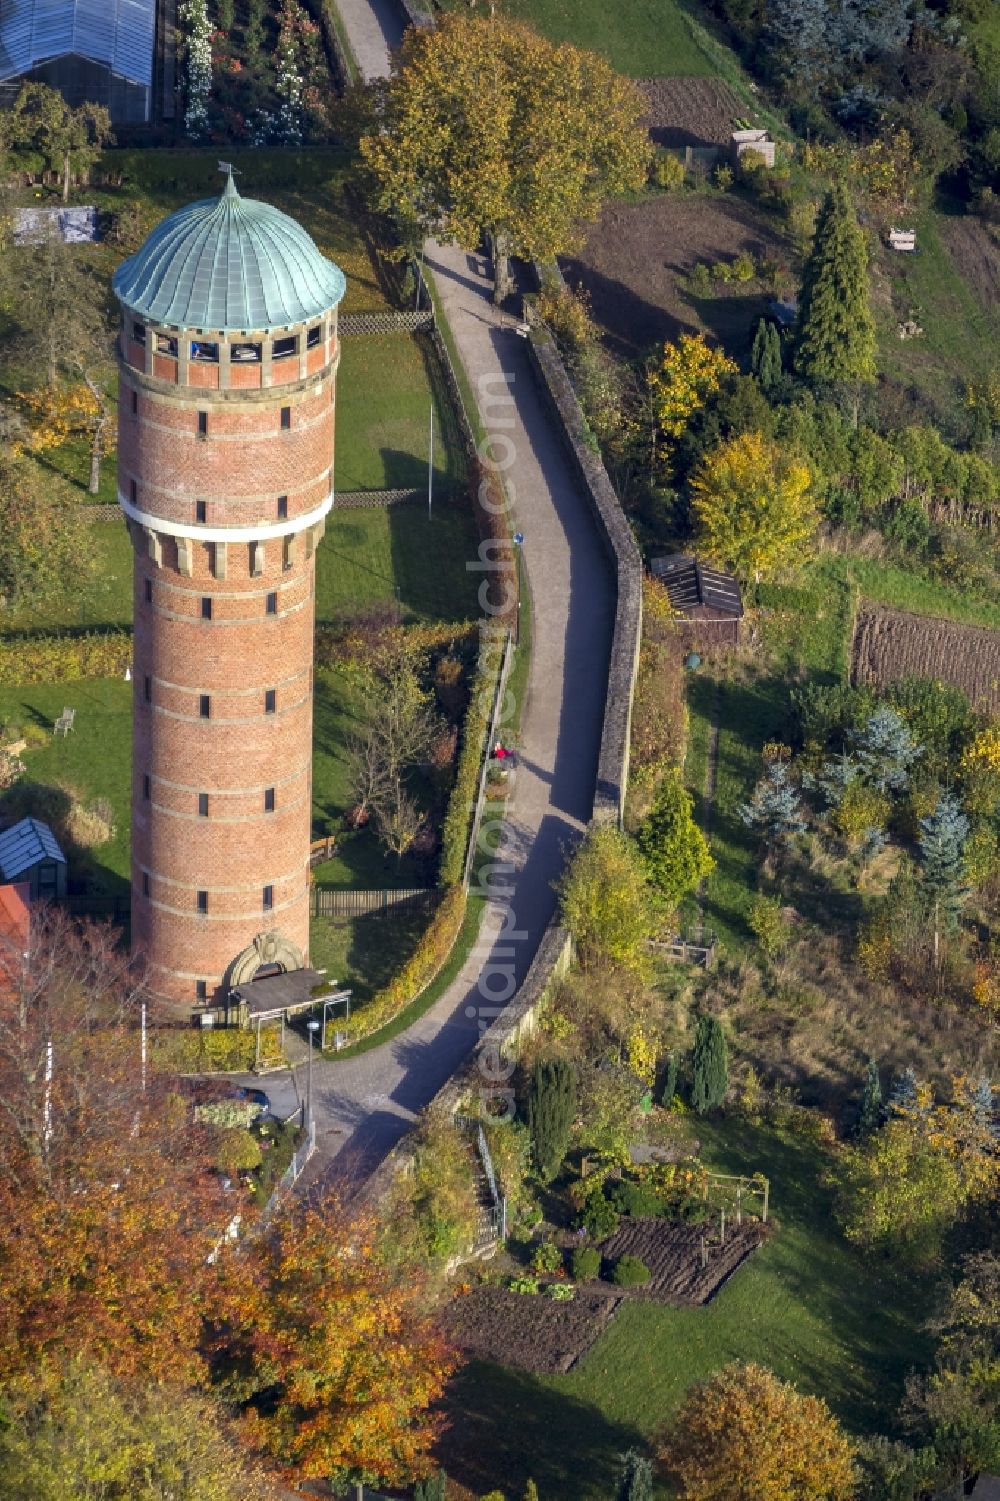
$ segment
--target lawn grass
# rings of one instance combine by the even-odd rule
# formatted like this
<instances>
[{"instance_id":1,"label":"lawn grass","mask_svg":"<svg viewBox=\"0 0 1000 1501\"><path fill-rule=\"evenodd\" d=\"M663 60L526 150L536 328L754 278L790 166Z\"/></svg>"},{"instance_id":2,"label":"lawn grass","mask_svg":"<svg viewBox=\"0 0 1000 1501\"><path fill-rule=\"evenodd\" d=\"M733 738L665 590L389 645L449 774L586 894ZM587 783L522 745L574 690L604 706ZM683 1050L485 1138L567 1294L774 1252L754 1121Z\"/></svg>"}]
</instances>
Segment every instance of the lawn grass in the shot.
<instances>
[{"instance_id":1,"label":"lawn grass","mask_svg":"<svg viewBox=\"0 0 1000 1501\"><path fill-rule=\"evenodd\" d=\"M431 405L435 414L434 490L439 498L460 492L464 483L464 464L457 431L441 375L429 344L416 335L397 334L353 336L343 338L337 384L336 490L341 491L390 488L417 488L426 493Z\"/></svg>"},{"instance_id":2,"label":"lawn grass","mask_svg":"<svg viewBox=\"0 0 1000 1501\"><path fill-rule=\"evenodd\" d=\"M428 921L427 908L418 905L395 908L386 913L377 913L351 918L312 918L310 925L310 961L314 967L326 969L329 982L352 990L352 1012L371 998L376 991L389 981L414 948Z\"/></svg>"},{"instance_id":3,"label":"lawn grass","mask_svg":"<svg viewBox=\"0 0 1000 1501\"><path fill-rule=\"evenodd\" d=\"M504 12L527 23L555 43L571 42L604 54L618 71L635 77L666 76L709 76L717 70L693 31L683 7L672 0L624 0L614 7L597 0L507 0ZM458 0L446 0L446 9L463 9Z\"/></svg>"},{"instance_id":4,"label":"lawn grass","mask_svg":"<svg viewBox=\"0 0 1000 1501\"><path fill-rule=\"evenodd\" d=\"M122 897L127 893L130 871L131 685L119 680L90 680L66 684L0 689L0 721L39 725L49 732L65 705L76 708L75 727L69 736L50 739L44 746L29 749L25 755L26 775L16 789L20 795L25 784L67 784L85 804L100 796L109 800L114 811L115 838L85 854L67 851L71 877L84 876L96 893Z\"/></svg>"},{"instance_id":5,"label":"lawn grass","mask_svg":"<svg viewBox=\"0 0 1000 1501\"><path fill-rule=\"evenodd\" d=\"M408 1028L429 1010L457 977L476 943L486 906L486 899L472 891L469 895L463 922L449 956L434 980L387 1025L351 1046L330 1054L335 1058L345 1060L367 1052L390 1041ZM398 922L409 915L405 910L397 915L390 913L381 918L355 919L351 924L345 953L334 935L323 935L320 943L331 945L325 951L337 957L343 951L342 964L350 974L352 965L364 966L363 985L355 995L366 999L374 992L372 977L377 971L387 981L404 961L409 950L398 942ZM378 931L373 927L361 937L356 933L359 923L393 922L390 935L382 928L382 949L377 951ZM414 947L416 936L427 924L427 913L417 911L413 922L419 924L408 948ZM313 922L314 931L321 919Z\"/></svg>"},{"instance_id":6,"label":"lawn grass","mask_svg":"<svg viewBox=\"0 0 1000 1501\"><path fill-rule=\"evenodd\" d=\"M541 1379L480 1362L467 1367L452 1384L448 1405L453 1430L442 1446L448 1474L479 1492L491 1484L517 1496L530 1475L549 1501L601 1501L612 1492L615 1458L628 1443L646 1440L672 1415L691 1385L732 1360L761 1362L805 1392L824 1395L837 1416L855 1433L890 1430L908 1369L927 1360L930 1343L919 1327L929 1310L931 1287L914 1277L900 1278L891 1265L863 1259L842 1238L832 1215L833 1191L824 1181L829 1159L814 1143L740 1121L696 1122L705 1162L725 1172L762 1170L770 1179L774 1234L707 1307L685 1309L644 1302L626 1303L604 1335L570 1375ZM503 1442L504 1432L517 1431L517 1445Z\"/></svg>"},{"instance_id":7,"label":"lawn grass","mask_svg":"<svg viewBox=\"0 0 1000 1501\"><path fill-rule=\"evenodd\" d=\"M424 620L467 620L476 616L478 577L466 565L476 557L476 530L469 507L442 502L428 518L426 505L413 501L386 508L334 510L317 553L316 606L318 623L335 623L381 606L401 606L406 614Z\"/></svg>"},{"instance_id":8,"label":"lawn grass","mask_svg":"<svg viewBox=\"0 0 1000 1501\"><path fill-rule=\"evenodd\" d=\"M63 589L41 603L8 610L0 609L0 634L40 633L131 626L132 604L133 549L123 520L91 523L87 533L89 562Z\"/></svg>"}]
</instances>

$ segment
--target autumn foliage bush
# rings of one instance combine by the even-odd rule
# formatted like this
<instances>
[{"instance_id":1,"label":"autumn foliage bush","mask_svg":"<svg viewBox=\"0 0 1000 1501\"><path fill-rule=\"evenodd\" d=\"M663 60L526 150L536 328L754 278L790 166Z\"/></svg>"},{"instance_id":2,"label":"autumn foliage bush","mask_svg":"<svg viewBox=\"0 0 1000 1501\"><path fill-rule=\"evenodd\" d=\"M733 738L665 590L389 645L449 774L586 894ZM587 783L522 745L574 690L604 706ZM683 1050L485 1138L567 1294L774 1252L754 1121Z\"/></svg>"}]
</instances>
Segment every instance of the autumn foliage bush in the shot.
<instances>
[{"instance_id":1,"label":"autumn foliage bush","mask_svg":"<svg viewBox=\"0 0 1000 1501\"><path fill-rule=\"evenodd\" d=\"M849 1501L856 1495L852 1445L820 1398L802 1395L761 1366L732 1364L692 1389L659 1444L659 1461L679 1501L792 1501Z\"/></svg>"},{"instance_id":2,"label":"autumn foliage bush","mask_svg":"<svg viewBox=\"0 0 1000 1501\"><path fill-rule=\"evenodd\" d=\"M19 685L70 682L88 678L121 677L132 662L132 636L124 630L73 636L36 636L0 643L0 682Z\"/></svg>"}]
</instances>

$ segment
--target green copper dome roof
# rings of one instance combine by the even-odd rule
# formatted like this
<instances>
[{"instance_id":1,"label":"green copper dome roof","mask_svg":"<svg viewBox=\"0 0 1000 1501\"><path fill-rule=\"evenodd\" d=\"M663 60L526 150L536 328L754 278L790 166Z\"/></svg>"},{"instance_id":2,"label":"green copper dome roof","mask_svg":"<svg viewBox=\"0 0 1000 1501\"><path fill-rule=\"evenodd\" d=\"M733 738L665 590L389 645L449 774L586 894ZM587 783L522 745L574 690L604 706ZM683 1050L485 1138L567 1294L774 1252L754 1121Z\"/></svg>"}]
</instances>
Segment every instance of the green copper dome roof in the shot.
<instances>
[{"instance_id":1,"label":"green copper dome roof","mask_svg":"<svg viewBox=\"0 0 1000 1501\"><path fill-rule=\"evenodd\" d=\"M170 215L153 231L141 248L118 268L113 278L114 293L127 307L151 321L180 327L220 330L266 330L310 320L339 303L347 286L342 271L320 253L312 239L298 223L269 204L240 197L230 174L220 198L195 202Z\"/></svg>"}]
</instances>

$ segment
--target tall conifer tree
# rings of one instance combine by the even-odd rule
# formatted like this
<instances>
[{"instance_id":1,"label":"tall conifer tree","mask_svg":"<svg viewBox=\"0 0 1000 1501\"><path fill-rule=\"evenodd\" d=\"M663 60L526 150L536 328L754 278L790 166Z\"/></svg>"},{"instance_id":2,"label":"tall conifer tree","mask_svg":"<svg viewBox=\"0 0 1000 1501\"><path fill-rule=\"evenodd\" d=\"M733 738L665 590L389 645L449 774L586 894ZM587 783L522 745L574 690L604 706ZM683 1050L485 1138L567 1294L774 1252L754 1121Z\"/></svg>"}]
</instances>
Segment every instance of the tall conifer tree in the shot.
<instances>
[{"instance_id":1,"label":"tall conifer tree","mask_svg":"<svg viewBox=\"0 0 1000 1501\"><path fill-rule=\"evenodd\" d=\"M857 223L843 183L832 186L820 211L813 245L803 273L795 351L795 365L799 375L812 382L871 382L875 376L875 328L869 304L868 257L864 234Z\"/></svg>"}]
</instances>

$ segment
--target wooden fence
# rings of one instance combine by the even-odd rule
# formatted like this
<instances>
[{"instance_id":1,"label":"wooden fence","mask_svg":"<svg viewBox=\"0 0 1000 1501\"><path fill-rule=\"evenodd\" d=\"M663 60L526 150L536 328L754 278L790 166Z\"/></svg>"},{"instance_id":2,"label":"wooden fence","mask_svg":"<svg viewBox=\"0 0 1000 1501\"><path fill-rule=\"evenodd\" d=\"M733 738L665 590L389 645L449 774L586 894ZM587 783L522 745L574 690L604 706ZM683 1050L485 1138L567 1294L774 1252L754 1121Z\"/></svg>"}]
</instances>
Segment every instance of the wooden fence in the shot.
<instances>
[{"instance_id":1,"label":"wooden fence","mask_svg":"<svg viewBox=\"0 0 1000 1501\"><path fill-rule=\"evenodd\" d=\"M354 917L386 912L395 907L408 906L429 902L438 894L436 888L414 888L359 890L332 890L312 888L312 917Z\"/></svg>"}]
</instances>

